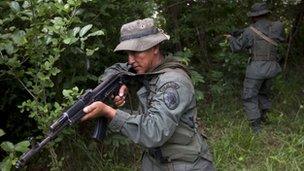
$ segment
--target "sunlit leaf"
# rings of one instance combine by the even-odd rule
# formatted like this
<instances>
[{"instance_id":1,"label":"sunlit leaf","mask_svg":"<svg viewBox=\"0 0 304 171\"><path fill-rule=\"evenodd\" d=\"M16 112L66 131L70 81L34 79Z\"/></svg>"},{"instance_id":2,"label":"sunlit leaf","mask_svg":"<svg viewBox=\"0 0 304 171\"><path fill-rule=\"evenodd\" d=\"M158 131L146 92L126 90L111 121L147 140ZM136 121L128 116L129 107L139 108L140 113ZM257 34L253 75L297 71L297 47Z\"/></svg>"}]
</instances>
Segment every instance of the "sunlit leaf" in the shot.
<instances>
[{"instance_id":1,"label":"sunlit leaf","mask_svg":"<svg viewBox=\"0 0 304 171\"><path fill-rule=\"evenodd\" d=\"M1 171L10 171L12 166L12 161L10 157L6 157L0 164Z\"/></svg>"},{"instance_id":2,"label":"sunlit leaf","mask_svg":"<svg viewBox=\"0 0 304 171\"><path fill-rule=\"evenodd\" d=\"M75 27L73 30L73 36L76 37L76 36L79 32L80 31L80 27Z\"/></svg>"},{"instance_id":3,"label":"sunlit leaf","mask_svg":"<svg viewBox=\"0 0 304 171\"><path fill-rule=\"evenodd\" d=\"M69 36L68 38L66 38L62 41L66 44L70 44L71 40L71 38Z\"/></svg>"},{"instance_id":4,"label":"sunlit leaf","mask_svg":"<svg viewBox=\"0 0 304 171\"><path fill-rule=\"evenodd\" d=\"M0 137L4 135L5 135L5 133L1 128L0 130Z\"/></svg>"},{"instance_id":5,"label":"sunlit leaf","mask_svg":"<svg viewBox=\"0 0 304 171\"><path fill-rule=\"evenodd\" d=\"M64 97L68 97L72 91L70 90L66 90L65 88L62 92L62 93Z\"/></svg>"},{"instance_id":6,"label":"sunlit leaf","mask_svg":"<svg viewBox=\"0 0 304 171\"><path fill-rule=\"evenodd\" d=\"M23 44L27 43L27 41L25 35L26 35L25 31L21 30L17 30L19 31L14 32L14 34L12 34L12 38L15 44L20 45L25 45Z\"/></svg>"},{"instance_id":7,"label":"sunlit leaf","mask_svg":"<svg viewBox=\"0 0 304 171\"><path fill-rule=\"evenodd\" d=\"M14 53L16 50L11 42L7 43L6 43L4 47L5 51L10 55Z\"/></svg>"},{"instance_id":8,"label":"sunlit leaf","mask_svg":"<svg viewBox=\"0 0 304 171\"><path fill-rule=\"evenodd\" d=\"M91 24L85 26L80 30L79 35L81 37L82 37L91 29L93 25Z\"/></svg>"},{"instance_id":9,"label":"sunlit leaf","mask_svg":"<svg viewBox=\"0 0 304 171\"><path fill-rule=\"evenodd\" d=\"M24 152L27 151L29 146L30 146L30 142L28 141L24 141L17 143L15 146L15 150L20 152Z\"/></svg>"},{"instance_id":10,"label":"sunlit leaf","mask_svg":"<svg viewBox=\"0 0 304 171\"><path fill-rule=\"evenodd\" d=\"M93 49L86 49L86 55L89 56L93 55L95 51L96 51L100 48L97 48Z\"/></svg>"},{"instance_id":11,"label":"sunlit leaf","mask_svg":"<svg viewBox=\"0 0 304 171\"><path fill-rule=\"evenodd\" d=\"M102 30L98 30L98 31L88 34L87 37L95 36L104 35L104 32Z\"/></svg>"},{"instance_id":12,"label":"sunlit leaf","mask_svg":"<svg viewBox=\"0 0 304 171\"><path fill-rule=\"evenodd\" d=\"M6 141L1 143L1 147L4 151L9 152L13 152L14 150L14 145L10 142Z\"/></svg>"},{"instance_id":13,"label":"sunlit leaf","mask_svg":"<svg viewBox=\"0 0 304 171\"><path fill-rule=\"evenodd\" d=\"M13 0L10 4L10 7L12 10L18 12L16 11L20 11L20 6L18 2L14 1Z\"/></svg>"},{"instance_id":14,"label":"sunlit leaf","mask_svg":"<svg viewBox=\"0 0 304 171\"><path fill-rule=\"evenodd\" d=\"M32 5L27 1L24 1L24 3L22 5L23 8L28 8Z\"/></svg>"}]
</instances>

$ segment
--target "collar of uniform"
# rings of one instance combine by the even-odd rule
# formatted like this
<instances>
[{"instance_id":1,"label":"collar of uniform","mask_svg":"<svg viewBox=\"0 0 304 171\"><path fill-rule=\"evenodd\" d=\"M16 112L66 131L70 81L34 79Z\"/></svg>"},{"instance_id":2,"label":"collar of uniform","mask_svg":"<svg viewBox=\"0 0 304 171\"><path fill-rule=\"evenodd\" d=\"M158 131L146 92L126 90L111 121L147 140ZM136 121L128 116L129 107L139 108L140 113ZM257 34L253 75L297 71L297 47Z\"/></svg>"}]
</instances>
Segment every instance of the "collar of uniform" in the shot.
<instances>
[{"instance_id":1,"label":"collar of uniform","mask_svg":"<svg viewBox=\"0 0 304 171\"><path fill-rule=\"evenodd\" d=\"M265 18L261 18L263 19L258 20L253 24L256 26L262 26L269 25L267 24L271 22L267 19Z\"/></svg>"},{"instance_id":2,"label":"collar of uniform","mask_svg":"<svg viewBox=\"0 0 304 171\"><path fill-rule=\"evenodd\" d=\"M263 18L259 20L254 23L253 26L254 27L264 34L268 36L269 36L269 28L271 23L268 19L264 18Z\"/></svg>"}]
</instances>

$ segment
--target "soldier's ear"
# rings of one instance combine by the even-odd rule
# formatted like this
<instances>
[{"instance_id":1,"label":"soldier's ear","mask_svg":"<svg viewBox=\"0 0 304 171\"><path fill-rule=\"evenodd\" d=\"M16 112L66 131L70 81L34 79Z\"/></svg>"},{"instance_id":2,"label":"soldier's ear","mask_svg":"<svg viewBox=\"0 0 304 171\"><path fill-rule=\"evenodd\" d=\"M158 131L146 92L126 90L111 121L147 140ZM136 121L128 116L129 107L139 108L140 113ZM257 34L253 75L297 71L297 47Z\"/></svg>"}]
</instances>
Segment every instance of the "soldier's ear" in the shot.
<instances>
[{"instance_id":1,"label":"soldier's ear","mask_svg":"<svg viewBox=\"0 0 304 171\"><path fill-rule=\"evenodd\" d=\"M160 47L161 46L157 45L152 48L153 52L153 54L158 54L160 51Z\"/></svg>"}]
</instances>

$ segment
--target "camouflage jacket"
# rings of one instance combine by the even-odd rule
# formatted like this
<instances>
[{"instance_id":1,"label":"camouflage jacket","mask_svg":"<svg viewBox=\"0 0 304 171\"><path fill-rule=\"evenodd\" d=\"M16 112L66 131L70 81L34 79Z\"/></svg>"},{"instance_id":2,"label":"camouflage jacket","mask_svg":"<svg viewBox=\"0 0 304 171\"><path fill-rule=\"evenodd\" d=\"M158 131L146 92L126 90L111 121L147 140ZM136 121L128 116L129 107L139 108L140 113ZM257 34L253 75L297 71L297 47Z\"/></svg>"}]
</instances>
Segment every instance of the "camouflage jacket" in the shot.
<instances>
[{"instance_id":1,"label":"camouflage jacket","mask_svg":"<svg viewBox=\"0 0 304 171\"><path fill-rule=\"evenodd\" d=\"M165 68L160 70L153 76L146 80L147 82L145 86L141 87L137 93L139 100L139 105L138 114L132 114L118 108L116 115L109 124L109 128L114 132L118 132L129 138L134 142L141 145L145 149L160 148L164 156L172 160L177 159L189 161L194 161L199 156L211 161L212 160L205 140L200 133L198 133L196 126L196 118L197 112L194 88L191 80L187 73L184 69L178 67L176 68ZM107 72L117 71L117 68L126 68L127 64L116 64L105 71Z\"/></svg>"},{"instance_id":2,"label":"camouflage jacket","mask_svg":"<svg viewBox=\"0 0 304 171\"><path fill-rule=\"evenodd\" d=\"M278 51L278 47L270 43L264 39L256 33L250 28L252 26L261 32L276 43L284 41L284 37L283 24L278 21L273 22L266 19L261 19L254 23L249 26L250 27L245 28L243 33L239 38L231 37L229 39L230 47L233 52L237 52L238 51L247 49L249 51L251 59L247 66L246 73L246 78L261 79L265 79L273 77L281 71L281 67L278 63L279 58Z\"/></svg>"}]
</instances>

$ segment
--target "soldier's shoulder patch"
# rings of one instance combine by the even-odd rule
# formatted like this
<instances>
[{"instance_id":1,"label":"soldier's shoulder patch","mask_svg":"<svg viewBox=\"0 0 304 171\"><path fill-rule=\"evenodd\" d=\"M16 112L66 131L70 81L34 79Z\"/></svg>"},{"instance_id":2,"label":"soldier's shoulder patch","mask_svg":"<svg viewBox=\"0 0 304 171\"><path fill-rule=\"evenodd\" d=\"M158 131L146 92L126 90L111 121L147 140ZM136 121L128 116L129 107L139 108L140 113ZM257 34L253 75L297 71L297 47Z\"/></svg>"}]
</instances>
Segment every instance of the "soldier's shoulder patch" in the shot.
<instances>
[{"instance_id":1,"label":"soldier's shoulder patch","mask_svg":"<svg viewBox=\"0 0 304 171\"><path fill-rule=\"evenodd\" d=\"M177 90L179 87L180 86L176 83L172 82L169 82L165 84L160 88L161 93L162 91L163 93L163 100L166 106L171 110L172 110L176 109L180 102L179 99L179 95Z\"/></svg>"},{"instance_id":2,"label":"soldier's shoulder patch","mask_svg":"<svg viewBox=\"0 0 304 171\"><path fill-rule=\"evenodd\" d=\"M166 92L164 91L168 88L178 89L179 87L179 85L177 83L173 82L169 82L165 83L165 84L161 86L160 91L162 92Z\"/></svg>"}]
</instances>

